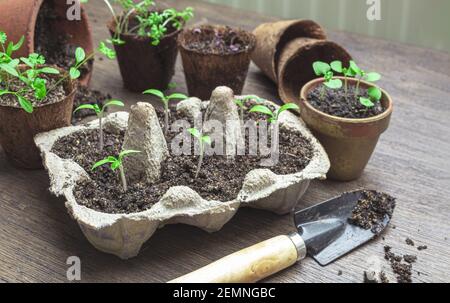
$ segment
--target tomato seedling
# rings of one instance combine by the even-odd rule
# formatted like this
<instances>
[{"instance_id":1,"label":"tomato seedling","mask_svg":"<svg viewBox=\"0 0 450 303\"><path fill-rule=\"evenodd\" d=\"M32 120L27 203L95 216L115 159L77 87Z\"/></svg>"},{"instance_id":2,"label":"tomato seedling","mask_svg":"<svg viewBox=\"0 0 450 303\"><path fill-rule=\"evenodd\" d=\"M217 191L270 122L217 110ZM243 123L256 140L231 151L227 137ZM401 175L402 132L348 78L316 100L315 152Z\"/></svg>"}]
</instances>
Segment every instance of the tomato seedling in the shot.
<instances>
[{"instance_id":1,"label":"tomato seedling","mask_svg":"<svg viewBox=\"0 0 450 303\"><path fill-rule=\"evenodd\" d=\"M141 153L141 151L131 150L123 150L117 157L111 156L108 157L94 164L92 168L93 171L99 167L107 164L111 164L110 165L111 170L115 171L119 168L121 183L122 181L123 191L126 192L128 191L127 181L123 165L123 160L127 157L133 154L140 153Z\"/></svg>"},{"instance_id":2,"label":"tomato seedling","mask_svg":"<svg viewBox=\"0 0 450 303\"><path fill-rule=\"evenodd\" d=\"M261 105L256 105L251 108L250 112L260 113L265 115L269 117L268 122L272 124L274 123L278 123L281 113L288 110L299 110L299 106L293 103L286 103L277 110L273 111L268 108L267 106Z\"/></svg>"},{"instance_id":3,"label":"tomato seedling","mask_svg":"<svg viewBox=\"0 0 450 303\"><path fill-rule=\"evenodd\" d=\"M202 132L195 128L191 128L187 130L193 137L197 139L199 144L200 150L199 162L198 163L196 172L195 177L195 179L197 179L201 169L202 163L203 165L204 154L205 144L211 145L212 144L211 139L209 136L205 135L202 134Z\"/></svg>"},{"instance_id":4,"label":"tomato seedling","mask_svg":"<svg viewBox=\"0 0 450 303\"><path fill-rule=\"evenodd\" d=\"M85 104L81 105L74 110L74 113L80 110L84 109L91 110L95 112L99 120L99 150L102 151L104 147L104 138L102 121L104 117L105 110L109 107L114 106L124 107L124 103L118 100L111 100L105 104L101 107L97 104Z\"/></svg>"}]
</instances>

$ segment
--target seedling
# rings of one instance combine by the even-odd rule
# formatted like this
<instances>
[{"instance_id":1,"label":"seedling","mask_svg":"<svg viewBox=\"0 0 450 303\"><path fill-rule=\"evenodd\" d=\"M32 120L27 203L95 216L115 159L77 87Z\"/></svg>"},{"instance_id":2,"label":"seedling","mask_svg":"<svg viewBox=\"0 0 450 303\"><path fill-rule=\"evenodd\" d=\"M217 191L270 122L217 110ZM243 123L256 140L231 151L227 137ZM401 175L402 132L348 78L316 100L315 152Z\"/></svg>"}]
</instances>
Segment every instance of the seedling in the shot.
<instances>
[{"instance_id":1,"label":"seedling","mask_svg":"<svg viewBox=\"0 0 450 303\"><path fill-rule=\"evenodd\" d=\"M97 104L85 104L81 105L75 109L74 113L80 110L85 109L91 110L95 112L99 120L99 150L102 151L104 147L104 139L102 122L106 108L110 107L111 106L115 106L124 107L124 103L120 101L116 100L112 100L104 104L102 108Z\"/></svg>"},{"instance_id":2,"label":"seedling","mask_svg":"<svg viewBox=\"0 0 450 303\"><path fill-rule=\"evenodd\" d=\"M334 74L330 65L324 62L320 61L317 61L313 63L313 67L314 71L317 76L323 76L324 78L324 84L322 87L320 96L320 100L323 100L325 95L326 90L326 86L327 87L331 89L338 89L342 87L342 82L340 79L336 79L334 78Z\"/></svg>"},{"instance_id":3,"label":"seedling","mask_svg":"<svg viewBox=\"0 0 450 303\"><path fill-rule=\"evenodd\" d=\"M268 122L272 124L278 123L281 113L287 110L299 110L299 106L293 103L286 103L277 110L276 109L273 113L267 106L261 105L256 105L249 111L263 114L269 117Z\"/></svg>"},{"instance_id":4,"label":"seedling","mask_svg":"<svg viewBox=\"0 0 450 303\"><path fill-rule=\"evenodd\" d=\"M195 179L197 179L203 163L204 155L204 145L205 143L209 145L211 145L212 144L211 139L209 136L205 135L202 134L202 132L195 128L191 128L187 130L193 137L197 138L200 148L200 155L195 176Z\"/></svg>"},{"instance_id":5,"label":"seedling","mask_svg":"<svg viewBox=\"0 0 450 303\"><path fill-rule=\"evenodd\" d=\"M381 90L377 87L370 87L368 90L368 92L369 98L361 97L359 99L360 103L367 108L365 109L367 110L375 106L375 102L379 102L381 100L382 94Z\"/></svg>"},{"instance_id":6,"label":"seedling","mask_svg":"<svg viewBox=\"0 0 450 303\"><path fill-rule=\"evenodd\" d=\"M235 103L239 108L240 116L240 120L243 121L244 119L244 112L247 108L245 105L246 102L250 100L254 100L258 103L262 103L263 101L264 100L255 95L250 95L240 99L235 99Z\"/></svg>"},{"instance_id":7,"label":"seedling","mask_svg":"<svg viewBox=\"0 0 450 303\"><path fill-rule=\"evenodd\" d=\"M334 61L330 63L330 66L335 72L343 74L344 78L344 86L345 96L347 99L348 91L348 78L356 76L356 72L349 66L350 67L344 67L342 62L340 61Z\"/></svg>"},{"instance_id":8,"label":"seedling","mask_svg":"<svg viewBox=\"0 0 450 303\"><path fill-rule=\"evenodd\" d=\"M177 99L184 100L188 98L186 95L179 93L174 93L168 96L165 95L162 91L155 89L151 89L144 91L143 94L150 94L159 97L160 101L164 104L165 124L164 133L167 134L169 127L169 115L170 117L169 101Z\"/></svg>"},{"instance_id":9,"label":"seedling","mask_svg":"<svg viewBox=\"0 0 450 303\"><path fill-rule=\"evenodd\" d=\"M77 48L75 54L75 65L70 68L70 72L63 75L52 88L47 89L47 81L43 76L47 74L54 75L60 74L59 70L51 67L43 67L46 61L43 55L33 53L26 57L22 57L19 59L13 59L13 53L19 50L22 46L24 41L24 36L15 44L11 42L6 46L7 37L6 33L0 31L0 83L3 83L0 87L0 96L5 95L12 95L16 97L19 104L26 112L31 114L34 109L31 101L26 97L31 91L38 101L44 101L50 92L60 85L65 80L70 77L73 81L81 76L79 68L92 58L92 53L88 58L82 48ZM24 87L16 91L11 89L11 81L16 78L22 83ZM20 63L24 64L27 68L20 68Z\"/></svg>"},{"instance_id":10,"label":"seedling","mask_svg":"<svg viewBox=\"0 0 450 303\"><path fill-rule=\"evenodd\" d=\"M123 166L123 161L124 159L132 154L140 153L140 151L132 150L124 150L117 156L119 157L110 156L94 164L92 168L93 171L99 167L104 165L106 164L110 164L110 166L111 170L115 171L119 168L121 183L122 181L123 191L127 192L128 189L126 177Z\"/></svg>"},{"instance_id":11,"label":"seedling","mask_svg":"<svg viewBox=\"0 0 450 303\"><path fill-rule=\"evenodd\" d=\"M355 97L357 97L359 93L360 86L361 80L365 80L365 81L374 83L381 79L381 75L375 72L371 72L367 73L363 70L359 68L357 64L353 61L350 62L350 67L358 79L355 92Z\"/></svg>"},{"instance_id":12,"label":"seedling","mask_svg":"<svg viewBox=\"0 0 450 303\"><path fill-rule=\"evenodd\" d=\"M170 26L177 30L181 29L185 23L193 17L193 8L188 7L182 11L178 11L172 8L166 9L161 12L156 10L155 2L151 0L144 0L136 3L132 0L104 0L104 2L113 16L115 24L115 32L113 38L101 43L99 50L109 58L113 60L116 56L115 51L108 47L107 44L116 45L122 45L126 43L121 38L122 35L136 35L140 37L151 38L151 44L155 46L159 45L161 40L167 32ZM112 4L114 2L119 4L123 12L119 14L115 11ZM130 19L134 17L137 22L136 26L130 27Z\"/></svg>"}]
</instances>

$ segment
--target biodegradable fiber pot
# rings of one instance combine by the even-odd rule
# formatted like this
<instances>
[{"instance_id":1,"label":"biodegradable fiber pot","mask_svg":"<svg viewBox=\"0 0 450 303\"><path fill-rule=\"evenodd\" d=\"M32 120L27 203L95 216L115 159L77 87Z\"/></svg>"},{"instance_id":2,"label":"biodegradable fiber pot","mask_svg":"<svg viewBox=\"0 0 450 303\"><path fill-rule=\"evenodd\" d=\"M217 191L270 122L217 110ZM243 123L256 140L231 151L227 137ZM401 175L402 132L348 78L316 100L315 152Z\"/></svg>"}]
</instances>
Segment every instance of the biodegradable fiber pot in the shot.
<instances>
[{"instance_id":1,"label":"biodegradable fiber pot","mask_svg":"<svg viewBox=\"0 0 450 303\"><path fill-rule=\"evenodd\" d=\"M122 45L114 45L117 55L120 70L125 88L133 92L141 93L147 89L152 88L162 90L166 90L175 72L175 65L178 52L177 45L177 38L181 30L175 30L166 35L157 46L151 45L151 39L129 34L119 36L126 43ZM108 25L112 37L115 33L115 22L113 18Z\"/></svg>"},{"instance_id":2,"label":"biodegradable fiber pot","mask_svg":"<svg viewBox=\"0 0 450 303\"><path fill-rule=\"evenodd\" d=\"M190 48L189 45L193 43L212 40L215 35L231 28L218 25L204 25L196 28L200 30L198 32L193 29L185 29L179 37L178 42L183 64L189 95L197 97L203 100L207 100L210 96L212 91L219 86L225 86L229 87L237 94L241 94L246 80L250 63L250 57L255 48L256 42L254 35L246 31L239 29L232 29L240 40L246 45L245 49L232 53L218 54Z\"/></svg>"},{"instance_id":3,"label":"biodegradable fiber pot","mask_svg":"<svg viewBox=\"0 0 450 303\"><path fill-rule=\"evenodd\" d=\"M291 20L262 24L254 30L257 41L257 46L252 58L256 65L273 81L278 84L279 97L286 103L294 102L299 104L298 92L306 83L316 77L311 66L314 62L319 60L328 62L339 60L347 64L352 58L345 49L333 42L326 40L326 34L320 25L310 20Z\"/></svg>"},{"instance_id":4,"label":"biodegradable fiber pot","mask_svg":"<svg viewBox=\"0 0 450 303\"><path fill-rule=\"evenodd\" d=\"M10 41L17 42L23 36L25 36L25 42L20 50L14 53L17 58L24 57L35 52L35 35L36 23L39 12L44 0L5 0L1 0L0 7L0 30L5 31ZM83 47L87 54L94 51L91 32L87 15L83 7L81 11L81 20L68 21L66 14L68 9L74 4L66 4L66 1L52 0L45 0L46 1L53 1L56 13L59 17L52 20L53 24L50 27L57 33L62 33L66 34L71 44L78 46ZM89 70L78 82L82 85L88 86L92 75L92 65Z\"/></svg>"},{"instance_id":5,"label":"biodegradable fiber pot","mask_svg":"<svg viewBox=\"0 0 450 303\"><path fill-rule=\"evenodd\" d=\"M35 106L32 114L25 112L22 108L0 105L0 143L7 157L15 166L28 169L38 169L43 167L40 153L34 142L34 136L39 133L71 125L71 121L73 106L73 102L76 89L75 82L68 80L64 86L66 93L66 97L58 102L41 106Z\"/></svg>"},{"instance_id":6,"label":"biodegradable fiber pot","mask_svg":"<svg viewBox=\"0 0 450 303\"><path fill-rule=\"evenodd\" d=\"M322 85L324 79L320 78L311 81L304 86L301 91L301 117L305 122L324 147L330 159L331 164L331 168L327 175L328 178L340 181L350 181L359 178L363 172L375 148L380 136L388 127L393 110L392 98L382 89L383 96L381 102L385 110L381 115L363 119L351 119L332 116L315 109L308 101L307 97L309 92L319 85ZM374 85L362 80L361 87L367 88ZM356 79L348 79L349 85L356 85Z\"/></svg>"}]
</instances>

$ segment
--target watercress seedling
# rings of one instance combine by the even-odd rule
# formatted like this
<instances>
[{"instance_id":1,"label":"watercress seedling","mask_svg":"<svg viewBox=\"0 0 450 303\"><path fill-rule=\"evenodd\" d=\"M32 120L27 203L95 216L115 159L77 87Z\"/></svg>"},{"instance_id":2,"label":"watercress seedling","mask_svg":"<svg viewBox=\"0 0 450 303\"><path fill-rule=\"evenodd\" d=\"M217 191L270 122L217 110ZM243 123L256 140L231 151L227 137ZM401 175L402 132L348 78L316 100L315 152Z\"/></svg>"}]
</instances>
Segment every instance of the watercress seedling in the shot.
<instances>
[{"instance_id":1,"label":"watercress seedling","mask_svg":"<svg viewBox=\"0 0 450 303\"><path fill-rule=\"evenodd\" d=\"M101 166L105 165L106 164L110 164L110 168L114 171L118 170L119 168L120 176L124 192L127 192L128 188L127 184L126 177L123 166L123 160L127 157L133 154L140 153L141 153L141 151L131 150L124 150L117 156L119 157L110 156L98 162L93 165L92 170L94 170Z\"/></svg>"},{"instance_id":2,"label":"watercress seedling","mask_svg":"<svg viewBox=\"0 0 450 303\"><path fill-rule=\"evenodd\" d=\"M104 147L104 139L102 122L106 108L113 106L115 106L124 107L124 103L122 101L116 100L111 100L105 104L101 107L97 104L85 104L81 105L74 110L74 113L80 110L84 109L91 110L95 112L99 120L99 150L102 151Z\"/></svg>"},{"instance_id":3,"label":"watercress seedling","mask_svg":"<svg viewBox=\"0 0 450 303\"><path fill-rule=\"evenodd\" d=\"M342 82L340 79L336 79L334 78L334 74L330 65L327 63L321 61L317 61L313 63L313 67L314 71L317 76L323 76L324 78L324 85L323 85L321 90L320 99L323 100L325 93L326 87L327 87L331 89L338 89L342 87Z\"/></svg>"},{"instance_id":4,"label":"watercress seedling","mask_svg":"<svg viewBox=\"0 0 450 303\"><path fill-rule=\"evenodd\" d=\"M293 103L286 103L277 110L276 109L273 113L267 106L261 105L257 105L253 106L250 112L260 113L265 115L269 117L268 122L273 124L274 123L278 123L281 113L288 110L299 110L299 106Z\"/></svg>"},{"instance_id":5,"label":"watercress seedling","mask_svg":"<svg viewBox=\"0 0 450 303\"><path fill-rule=\"evenodd\" d=\"M184 100L188 98L186 95L179 93L174 93L170 95L166 96L162 91L155 89L149 89L145 91L144 90L143 94L150 94L159 97L160 101L162 102L164 107L165 121L164 133L167 134L167 132L169 128L169 118L170 114L169 103L172 100L178 99L180 100Z\"/></svg>"},{"instance_id":6,"label":"watercress seedling","mask_svg":"<svg viewBox=\"0 0 450 303\"><path fill-rule=\"evenodd\" d=\"M200 150L200 155L195 176L195 179L197 179L203 163L204 155L204 144L212 145L211 139L209 136L205 135L202 134L202 132L195 128L191 128L187 130L193 137L197 139L199 144Z\"/></svg>"}]
</instances>

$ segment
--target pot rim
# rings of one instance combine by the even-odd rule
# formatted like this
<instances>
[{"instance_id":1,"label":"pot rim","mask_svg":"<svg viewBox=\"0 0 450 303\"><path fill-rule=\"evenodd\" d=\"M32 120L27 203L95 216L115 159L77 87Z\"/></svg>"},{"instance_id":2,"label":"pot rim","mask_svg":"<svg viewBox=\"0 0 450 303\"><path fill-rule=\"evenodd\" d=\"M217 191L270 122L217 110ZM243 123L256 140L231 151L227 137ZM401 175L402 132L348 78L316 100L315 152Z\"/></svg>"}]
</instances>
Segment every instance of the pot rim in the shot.
<instances>
[{"instance_id":1,"label":"pot rim","mask_svg":"<svg viewBox=\"0 0 450 303\"><path fill-rule=\"evenodd\" d=\"M387 107L384 112L376 116L371 117L367 118L346 118L334 116L323 112L317 109L311 105L306 96L308 92L319 84L324 82L324 77L320 78L314 79L304 85L301 90L300 97L300 102L304 104L309 110L314 112L319 115L323 116L333 121L340 123L347 123L351 124L364 123L370 123L379 121L384 119L388 117L392 114L393 110L393 104L391 96L384 89L369 82L361 80L361 85L369 87L378 87L382 92L382 96L384 96L387 103ZM354 78L347 78L348 82L355 82L358 81ZM346 77L340 76L339 76L333 78L344 80Z\"/></svg>"},{"instance_id":2,"label":"pot rim","mask_svg":"<svg viewBox=\"0 0 450 303\"><path fill-rule=\"evenodd\" d=\"M37 110L41 108L45 108L52 105L60 103L74 95L78 88L79 81L70 79L70 77L66 79L68 85L69 85L67 90L63 85L63 88L66 93L65 97L60 100L56 102L42 105L33 105L33 109ZM44 64L42 67L51 67L56 69L60 71L61 74L67 73L67 71L55 65ZM0 103L0 108L7 108L12 109L23 110L23 108L21 107L6 105ZM19 68L24 68L28 66L24 64L18 64ZM66 91L70 90L70 92Z\"/></svg>"},{"instance_id":3,"label":"pot rim","mask_svg":"<svg viewBox=\"0 0 450 303\"><path fill-rule=\"evenodd\" d=\"M185 28L181 33L178 38L178 44L185 52L193 53L204 56L225 57L231 57L240 55L245 54L251 54L256 48L256 36L251 32L241 28L237 27L232 27L224 25L216 24L210 24L209 23L196 26L199 28L203 28L207 27L216 29L217 28L224 28L229 27L234 30L247 34L251 41L248 44L249 48L236 52L237 53L223 54L207 53L203 53L198 50L194 50L187 48L184 42L182 41L186 33L194 29L194 27Z\"/></svg>"}]
</instances>

